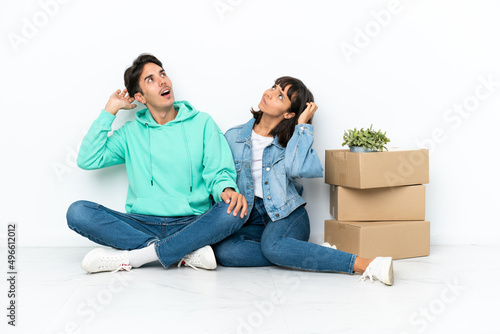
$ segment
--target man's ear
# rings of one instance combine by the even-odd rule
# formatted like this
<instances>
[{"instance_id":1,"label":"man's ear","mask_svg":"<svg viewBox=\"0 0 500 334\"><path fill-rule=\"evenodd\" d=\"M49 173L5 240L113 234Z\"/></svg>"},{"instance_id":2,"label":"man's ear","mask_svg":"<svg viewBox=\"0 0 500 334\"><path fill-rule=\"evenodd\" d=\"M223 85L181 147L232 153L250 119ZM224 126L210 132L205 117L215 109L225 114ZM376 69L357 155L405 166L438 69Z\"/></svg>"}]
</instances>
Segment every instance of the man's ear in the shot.
<instances>
[{"instance_id":1,"label":"man's ear","mask_svg":"<svg viewBox=\"0 0 500 334\"><path fill-rule=\"evenodd\" d=\"M142 104L146 104L146 101L144 97L141 93L140 94L139 92L134 95L134 99L142 103Z\"/></svg>"},{"instance_id":2,"label":"man's ear","mask_svg":"<svg viewBox=\"0 0 500 334\"><path fill-rule=\"evenodd\" d=\"M295 115L295 113L290 113L288 112L283 115L285 119L290 119L294 117Z\"/></svg>"}]
</instances>

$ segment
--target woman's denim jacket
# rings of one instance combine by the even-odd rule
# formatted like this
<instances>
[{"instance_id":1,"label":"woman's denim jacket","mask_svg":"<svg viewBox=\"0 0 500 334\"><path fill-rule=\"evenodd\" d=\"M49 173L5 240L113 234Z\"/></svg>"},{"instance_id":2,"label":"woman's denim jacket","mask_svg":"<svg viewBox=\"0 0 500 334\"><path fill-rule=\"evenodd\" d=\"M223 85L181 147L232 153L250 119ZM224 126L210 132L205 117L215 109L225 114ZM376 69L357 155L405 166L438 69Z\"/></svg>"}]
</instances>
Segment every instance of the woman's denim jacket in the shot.
<instances>
[{"instance_id":1,"label":"woman's denim jacket","mask_svg":"<svg viewBox=\"0 0 500 334\"><path fill-rule=\"evenodd\" d=\"M298 207L306 203L302 197L303 187L295 180L299 178L314 178L323 176L323 169L316 152L312 149L313 139L313 126L308 124L300 124L295 127L293 135L285 148L278 143L279 138L275 137L271 144L264 149L262 161L262 177L263 199L267 212L273 222L286 217ZM251 171L252 151L251 135L255 119L251 119L247 124L234 127L228 130L225 135L231 149L237 173L237 186L248 202L248 213L252 209L254 201L254 193L253 180Z\"/></svg>"}]
</instances>

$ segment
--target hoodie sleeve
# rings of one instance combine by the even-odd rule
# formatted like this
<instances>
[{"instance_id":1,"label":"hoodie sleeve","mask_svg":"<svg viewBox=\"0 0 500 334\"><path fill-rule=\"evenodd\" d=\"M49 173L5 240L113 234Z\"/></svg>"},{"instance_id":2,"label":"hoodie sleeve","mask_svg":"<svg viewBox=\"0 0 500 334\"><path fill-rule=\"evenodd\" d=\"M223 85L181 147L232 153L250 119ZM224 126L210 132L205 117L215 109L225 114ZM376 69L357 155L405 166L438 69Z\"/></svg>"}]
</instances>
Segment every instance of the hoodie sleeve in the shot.
<instances>
[{"instance_id":1,"label":"hoodie sleeve","mask_svg":"<svg viewBox=\"0 0 500 334\"><path fill-rule=\"evenodd\" d=\"M206 127L204 155L203 161L204 167L202 174L203 178L208 190L216 202L221 201L221 194L225 188L232 188L238 191L236 183L236 178L237 176L231 151L227 142L222 132L211 118L207 122Z\"/></svg>"},{"instance_id":2,"label":"hoodie sleeve","mask_svg":"<svg viewBox=\"0 0 500 334\"><path fill-rule=\"evenodd\" d=\"M112 135L108 137L108 134L111 130L111 126L116 117L104 110L102 110L98 118L94 121L82 142L77 159L77 165L83 169L90 170L102 168L124 163L124 138L119 130L115 131Z\"/></svg>"}]
</instances>

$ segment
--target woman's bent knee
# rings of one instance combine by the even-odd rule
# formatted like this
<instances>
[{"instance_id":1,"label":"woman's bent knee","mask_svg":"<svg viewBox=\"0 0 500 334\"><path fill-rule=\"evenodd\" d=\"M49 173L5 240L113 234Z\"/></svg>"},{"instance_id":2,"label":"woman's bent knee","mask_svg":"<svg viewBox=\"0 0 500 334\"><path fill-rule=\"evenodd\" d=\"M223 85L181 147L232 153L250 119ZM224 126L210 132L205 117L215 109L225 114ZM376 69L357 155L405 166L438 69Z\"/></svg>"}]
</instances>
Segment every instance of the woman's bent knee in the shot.
<instances>
[{"instance_id":1,"label":"woman's bent knee","mask_svg":"<svg viewBox=\"0 0 500 334\"><path fill-rule=\"evenodd\" d=\"M232 247L231 246L232 242L228 240L224 240L215 245L212 246L216 257L217 261L220 264L224 266L232 266L232 259L231 255L232 251L231 252Z\"/></svg>"}]
</instances>

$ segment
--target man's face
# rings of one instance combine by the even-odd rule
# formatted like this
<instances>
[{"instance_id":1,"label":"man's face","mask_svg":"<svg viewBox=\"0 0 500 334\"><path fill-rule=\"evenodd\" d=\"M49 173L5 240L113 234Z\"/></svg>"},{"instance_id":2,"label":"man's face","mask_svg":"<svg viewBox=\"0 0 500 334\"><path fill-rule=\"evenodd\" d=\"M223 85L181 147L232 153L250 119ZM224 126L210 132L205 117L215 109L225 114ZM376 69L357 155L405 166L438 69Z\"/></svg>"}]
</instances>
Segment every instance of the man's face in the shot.
<instances>
[{"instance_id":1,"label":"man's face","mask_svg":"<svg viewBox=\"0 0 500 334\"><path fill-rule=\"evenodd\" d=\"M141 89L142 93L139 92L134 95L135 100L147 105L150 109L152 108L158 110L168 109L172 107L174 103L174 97L172 88L172 84L164 69L153 63L147 63L144 67L139 79L139 86Z\"/></svg>"}]
</instances>

